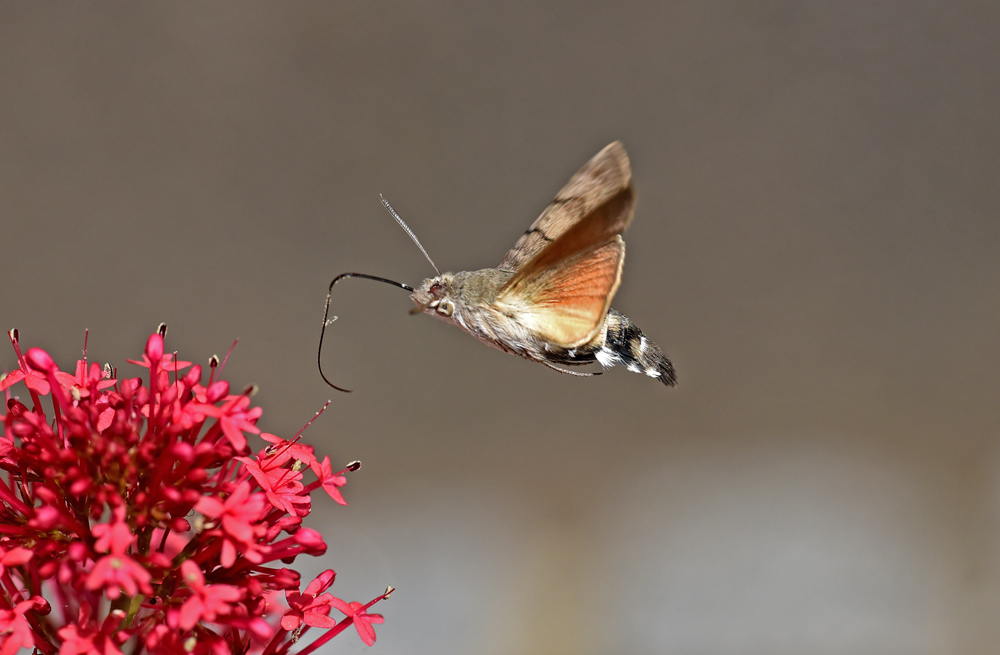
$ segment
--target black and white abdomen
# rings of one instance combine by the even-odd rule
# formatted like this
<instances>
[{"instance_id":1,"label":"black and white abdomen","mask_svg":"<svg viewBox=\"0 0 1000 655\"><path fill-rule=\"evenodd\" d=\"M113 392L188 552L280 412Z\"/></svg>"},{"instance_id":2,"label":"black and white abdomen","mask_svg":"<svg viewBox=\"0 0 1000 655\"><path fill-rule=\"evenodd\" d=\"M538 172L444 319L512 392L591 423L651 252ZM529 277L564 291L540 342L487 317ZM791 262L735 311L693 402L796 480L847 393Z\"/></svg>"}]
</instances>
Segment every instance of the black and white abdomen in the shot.
<instances>
[{"instance_id":1,"label":"black and white abdomen","mask_svg":"<svg viewBox=\"0 0 1000 655\"><path fill-rule=\"evenodd\" d=\"M611 308L606 318L603 345L593 353L594 358L606 369L621 364L630 371L658 379L668 386L675 386L677 382L674 367L659 347L645 336L638 327L625 316Z\"/></svg>"}]
</instances>

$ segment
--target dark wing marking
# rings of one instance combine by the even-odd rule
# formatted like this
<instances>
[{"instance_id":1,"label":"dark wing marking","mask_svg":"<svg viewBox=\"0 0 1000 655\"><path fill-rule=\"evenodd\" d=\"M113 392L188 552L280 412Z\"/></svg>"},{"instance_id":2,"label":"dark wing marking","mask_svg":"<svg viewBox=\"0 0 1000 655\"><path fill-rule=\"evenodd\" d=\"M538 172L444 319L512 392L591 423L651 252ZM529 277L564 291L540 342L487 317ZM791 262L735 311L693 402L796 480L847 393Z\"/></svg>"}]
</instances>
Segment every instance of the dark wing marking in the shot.
<instances>
[{"instance_id":1,"label":"dark wing marking","mask_svg":"<svg viewBox=\"0 0 1000 655\"><path fill-rule=\"evenodd\" d=\"M521 265L500 292L524 285L526 280L531 280L563 262L597 249L616 239L631 221L634 207L634 193L632 187L628 186L614 194L602 204L595 207L572 224L556 239L548 243L526 262Z\"/></svg>"},{"instance_id":2,"label":"dark wing marking","mask_svg":"<svg viewBox=\"0 0 1000 655\"><path fill-rule=\"evenodd\" d=\"M500 270L517 271L529 260L600 206L627 190L629 199L632 199L630 163L627 154L621 143L616 141L608 145L579 170L559 192L556 197L506 254L498 266ZM632 218L631 205L619 218L621 225L608 236L622 232Z\"/></svg>"}]
</instances>

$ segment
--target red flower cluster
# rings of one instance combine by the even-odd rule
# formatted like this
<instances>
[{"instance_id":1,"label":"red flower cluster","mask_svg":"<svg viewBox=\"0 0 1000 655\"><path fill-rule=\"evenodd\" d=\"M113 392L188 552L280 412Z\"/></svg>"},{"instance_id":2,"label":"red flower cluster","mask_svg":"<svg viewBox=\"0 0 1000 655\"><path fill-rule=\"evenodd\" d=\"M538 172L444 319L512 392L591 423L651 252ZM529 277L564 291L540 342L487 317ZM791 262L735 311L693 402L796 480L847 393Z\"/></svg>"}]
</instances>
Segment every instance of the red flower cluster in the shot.
<instances>
[{"instance_id":1,"label":"red flower cluster","mask_svg":"<svg viewBox=\"0 0 1000 655\"><path fill-rule=\"evenodd\" d=\"M339 490L358 463L333 473L328 456L319 462L310 446L262 433L269 445L254 455L248 448L246 434L256 434L260 408L250 406L249 392L231 395L227 381L217 380L217 360L213 359L208 381L202 385L202 369L164 352L162 329L149 338L142 361L130 362L148 368L148 386L140 378L114 379L112 370L80 360L73 375L59 370L48 354L35 348L22 355L15 330L10 333L20 367L0 381L7 400L0 443L0 655L32 647L47 655L121 655L123 647L131 653L286 654L311 627L327 631L296 653L306 655L353 624L364 643L372 645L381 615L367 613L371 606L388 597L392 587L366 604L348 603L327 593L336 575L327 570L300 591L299 573L284 567L301 554L322 555L326 549L321 533L301 525L310 508L310 493L321 486L337 503L346 504ZM30 398L30 406L10 395L9 387L23 381ZM42 397L50 395L52 416L46 416ZM306 467L319 479L303 484ZM329 616L332 608L345 615L338 621Z\"/></svg>"}]
</instances>

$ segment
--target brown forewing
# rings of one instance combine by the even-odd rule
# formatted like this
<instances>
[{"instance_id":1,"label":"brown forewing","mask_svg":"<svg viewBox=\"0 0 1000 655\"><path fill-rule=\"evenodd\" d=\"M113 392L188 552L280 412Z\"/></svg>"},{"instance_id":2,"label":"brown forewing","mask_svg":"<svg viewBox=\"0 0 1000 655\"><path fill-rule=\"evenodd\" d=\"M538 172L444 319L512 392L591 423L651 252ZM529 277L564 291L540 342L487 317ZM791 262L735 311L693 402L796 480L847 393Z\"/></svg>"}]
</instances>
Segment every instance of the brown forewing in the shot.
<instances>
[{"instance_id":1,"label":"brown forewing","mask_svg":"<svg viewBox=\"0 0 1000 655\"><path fill-rule=\"evenodd\" d=\"M606 216L601 218L613 218L615 223L603 225L606 236L592 245L599 245L625 229L632 216L631 170L628 157L622 144L616 141L608 145L583 166L558 193L556 197L506 254L498 266L500 270L517 271L535 256L558 240L566 232L608 201L628 190L628 208L618 216ZM565 256L568 251L564 247L561 252Z\"/></svg>"},{"instance_id":2,"label":"brown forewing","mask_svg":"<svg viewBox=\"0 0 1000 655\"><path fill-rule=\"evenodd\" d=\"M497 307L510 313L522 324L546 341L567 348L573 348L591 341L601 329L612 298L620 283L625 251L624 243L620 236L614 236L610 242L565 261L561 265L537 270L530 276L518 276L516 283L506 285L496 299Z\"/></svg>"},{"instance_id":3,"label":"brown forewing","mask_svg":"<svg viewBox=\"0 0 1000 655\"><path fill-rule=\"evenodd\" d=\"M517 270L507 284L507 289L517 286L525 279L531 279L543 271L559 266L561 262L571 259L603 246L618 237L632 219L634 204L634 191L630 185L617 193L582 217Z\"/></svg>"}]
</instances>

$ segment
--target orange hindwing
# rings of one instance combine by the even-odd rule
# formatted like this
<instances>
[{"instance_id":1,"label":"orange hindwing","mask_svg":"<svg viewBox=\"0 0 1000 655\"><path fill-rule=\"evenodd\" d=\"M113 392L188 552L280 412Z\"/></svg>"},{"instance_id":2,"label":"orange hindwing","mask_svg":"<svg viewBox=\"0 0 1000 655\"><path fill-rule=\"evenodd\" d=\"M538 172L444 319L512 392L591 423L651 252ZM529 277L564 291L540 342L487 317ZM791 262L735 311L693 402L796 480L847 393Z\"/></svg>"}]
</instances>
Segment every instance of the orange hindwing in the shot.
<instances>
[{"instance_id":1,"label":"orange hindwing","mask_svg":"<svg viewBox=\"0 0 1000 655\"><path fill-rule=\"evenodd\" d=\"M624 241L616 234L612 240L599 247L579 254L554 266L537 270L532 275L515 277L501 290L496 299L497 308L514 317L520 323L548 342L567 348L574 348L592 340L601 329L612 298L620 283L625 251Z\"/></svg>"}]
</instances>

